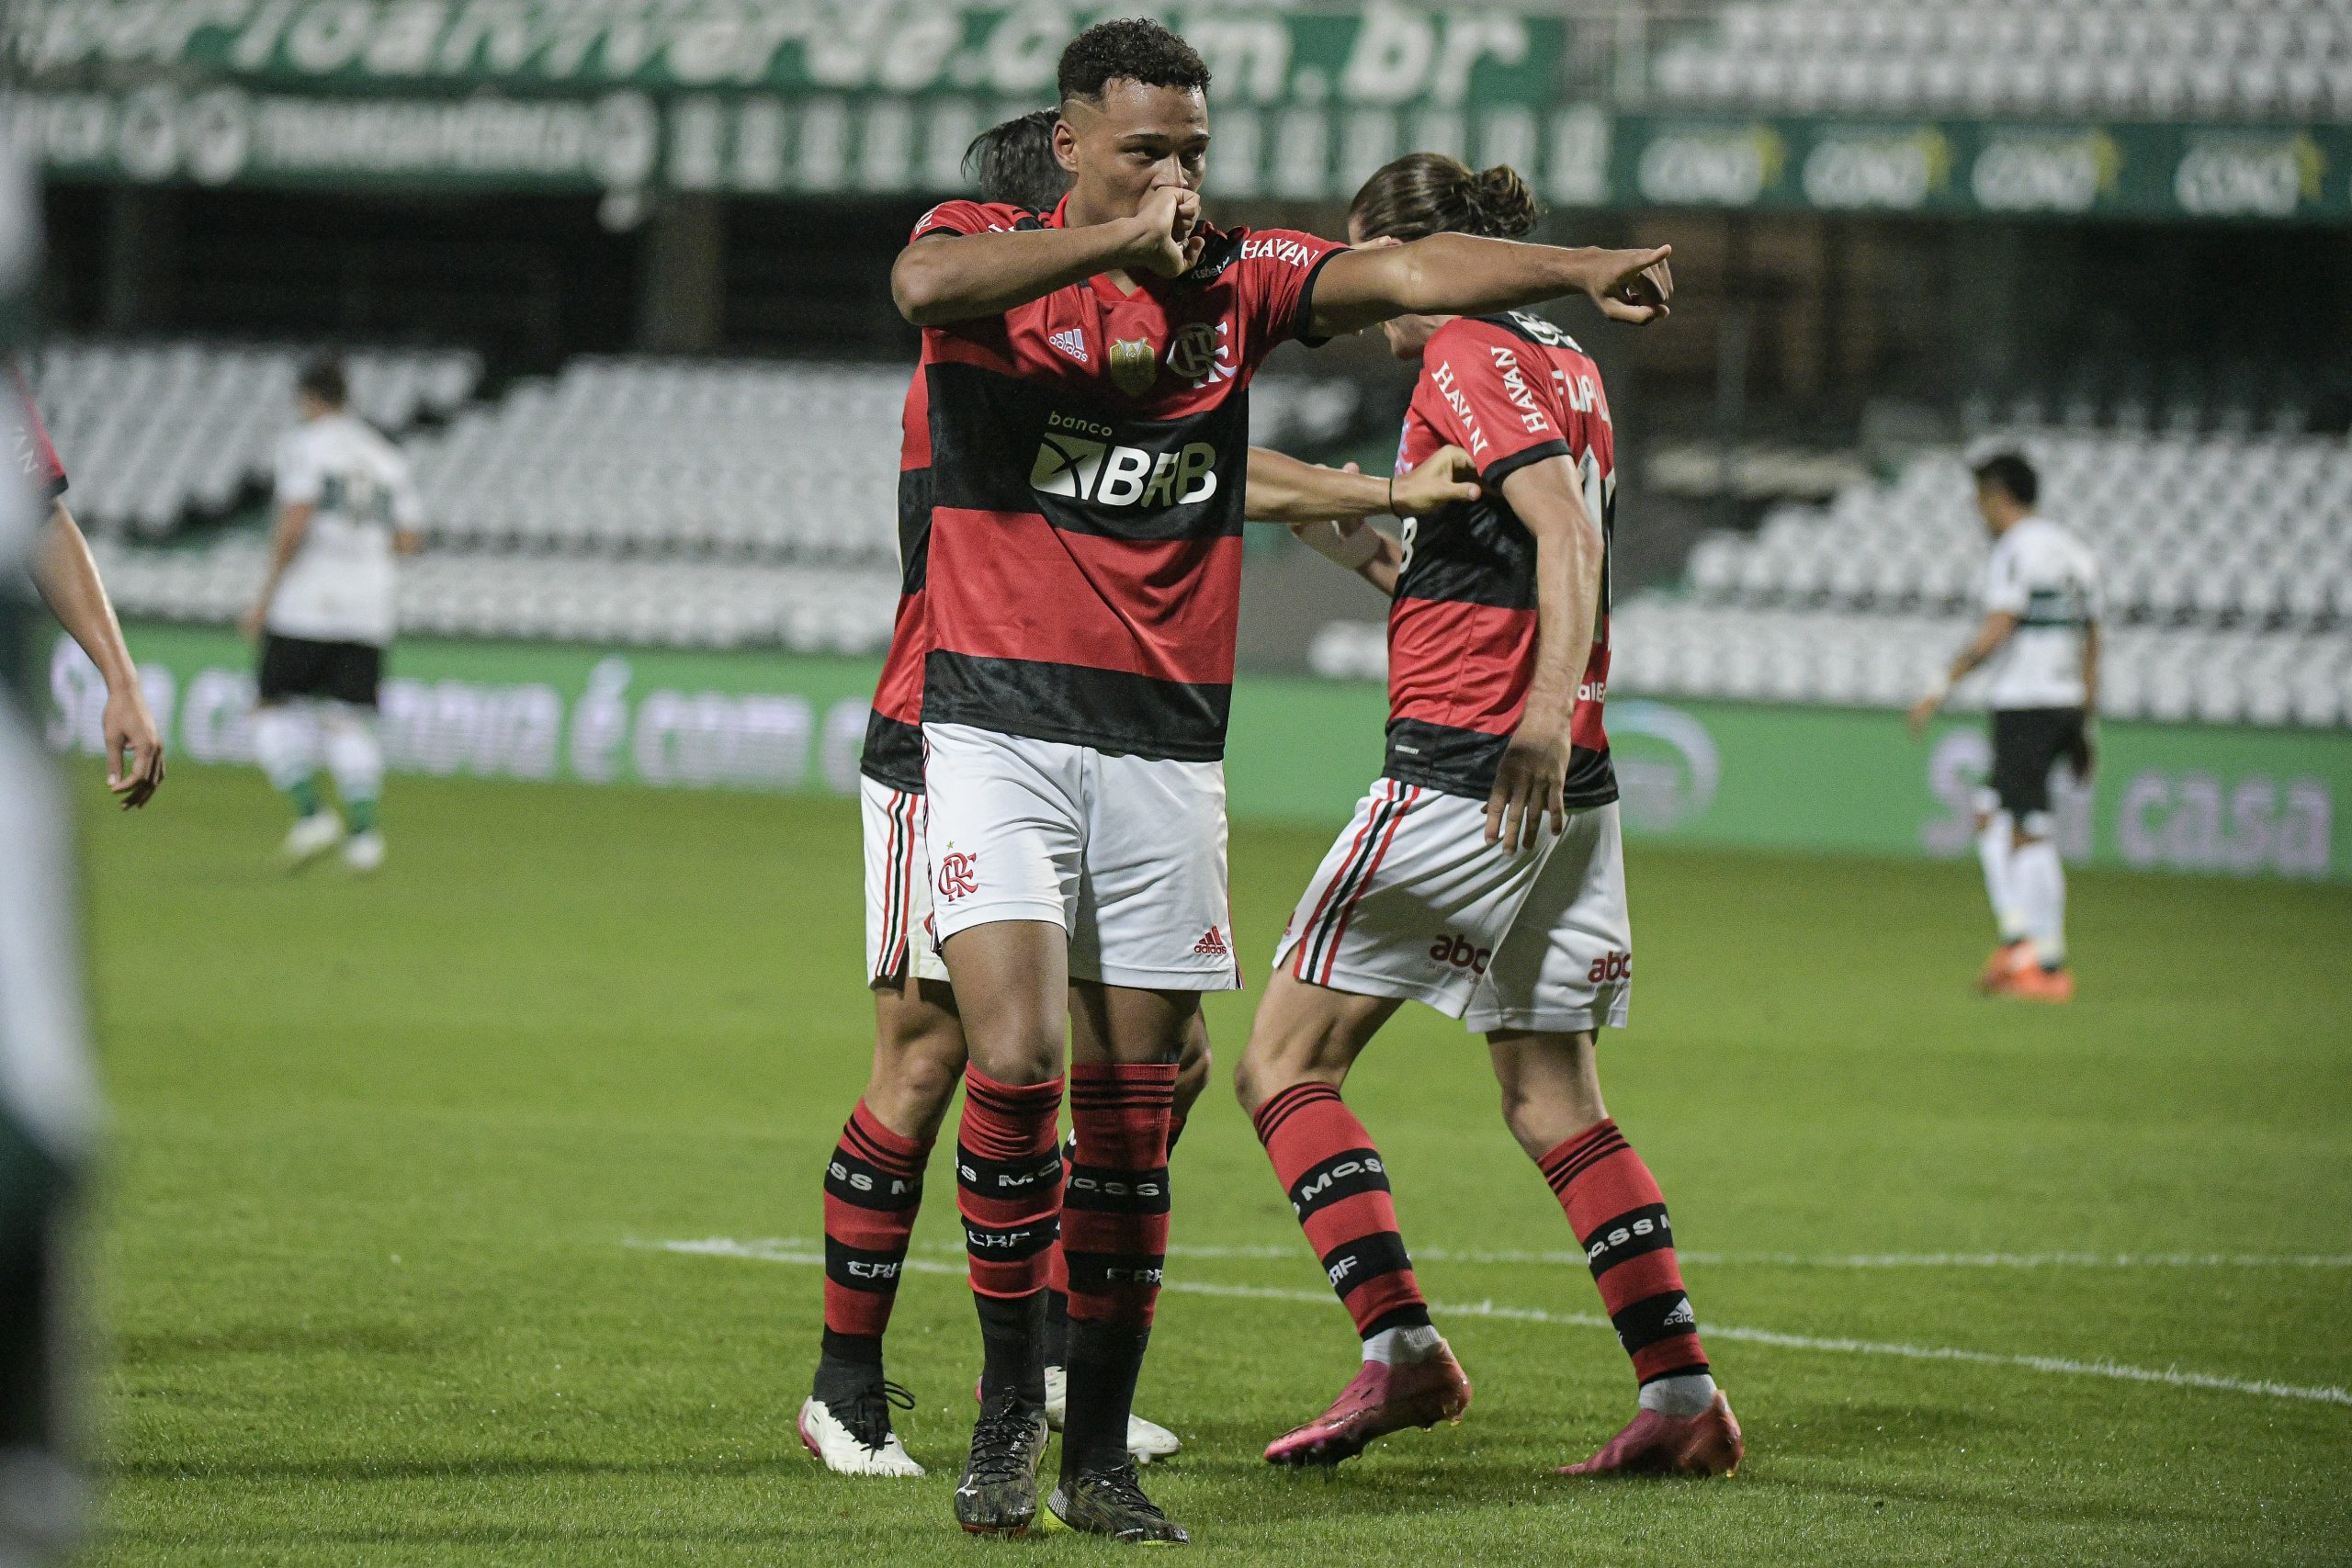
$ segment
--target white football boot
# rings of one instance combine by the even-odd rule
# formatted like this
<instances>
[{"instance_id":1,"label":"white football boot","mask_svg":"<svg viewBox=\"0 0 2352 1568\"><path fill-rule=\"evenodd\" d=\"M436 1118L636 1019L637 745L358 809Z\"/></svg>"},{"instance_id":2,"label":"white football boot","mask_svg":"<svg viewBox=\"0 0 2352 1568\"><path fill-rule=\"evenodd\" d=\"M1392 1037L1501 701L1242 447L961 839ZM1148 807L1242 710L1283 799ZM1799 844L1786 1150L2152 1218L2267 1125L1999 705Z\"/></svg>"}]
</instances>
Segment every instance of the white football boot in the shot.
<instances>
[{"instance_id":1,"label":"white football boot","mask_svg":"<svg viewBox=\"0 0 2352 1568\"><path fill-rule=\"evenodd\" d=\"M1181 1450L1181 1441L1172 1431L1130 1413L1125 1443L1130 1456L1137 1465L1147 1465L1156 1459L1170 1458ZM1057 1432L1063 1428L1066 1408L1068 1382L1066 1369L1049 1365L1045 1369L1046 1411L1049 1427Z\"/></svg>"},{"instance_id":2,"label":"white football boot","mask_svg":"<svg viewBox=\"0 0 2352 1568\"><path fill-rule=\"evenodd\" d=\"M805 1447L834 1473L860 1476L922 1477L926 1471L911 1458L889 1423L888 1395L877 1390L875 1395L852 1402L852 1407L837 1416L830 1405L811 1395L800 1409L797 1429Z\"/></svg>"},{"instance_id":3,"label":"white football boot","mask_svg":"<svg viewBox=\"0 0 2352 1568\"><path fill-rule=\"evenodd\" d=\"M295 820L281 846L281 855L288 869L300 868L335 847L344 838L344 825L339 816L331 809L322 809Z\"/></svg>"},{"instance_id":4,"label":"white football boot","mask_svg":"<svg viewBox=\"0 0 2352 1568\"><path fill-rule=\"evenodd\" d=\"M343 858L347 868L358 874L371 874L382 865L385 855L385 844L380 832L372 829L354 835L344 844Z\"/></svg>"}]
</instances>

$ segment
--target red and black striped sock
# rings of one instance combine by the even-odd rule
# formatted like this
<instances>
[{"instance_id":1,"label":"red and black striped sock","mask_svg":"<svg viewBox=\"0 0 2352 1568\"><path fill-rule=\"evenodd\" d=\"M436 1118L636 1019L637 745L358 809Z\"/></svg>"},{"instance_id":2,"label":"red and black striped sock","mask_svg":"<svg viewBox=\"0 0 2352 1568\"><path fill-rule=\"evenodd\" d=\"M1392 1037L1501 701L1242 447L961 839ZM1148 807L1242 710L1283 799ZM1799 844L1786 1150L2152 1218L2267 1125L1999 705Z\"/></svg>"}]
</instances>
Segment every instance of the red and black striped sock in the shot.
<instances>
[{"instance_id":1,"label":"red and black striped sock","mask_svg":"<svg viewBox=\"0 0 2352 1568\"><path fill-rule=\"evenodd\" d=\"M1164 1272L1170 1211L1168 1135L1177 1069L1173 1064L1085 1064L1070 1068L1070 1111L1076 1148L1063 1195L1063 1243L1069 1292L1068 1397L1064 1427L1064 1474L1074 1475L1124 1462L1129 1414Z\"/></svg>"},{"instance_id":2,"label":"red and black striped sock","mask_svg":"<svg viewBox=\"0 0 2352 1568\"><path fill-rule=\"evenodd\" d=\"M1069 1315L1068 1264L1058 1239L1049 1256L1045 1319L1044 1361L1047 1367L1066 1367ZM1183 1111L1171 1111L1168 1145L1170 1157L1187 1120ZM1076 1139L1074 1132L1062 1145L1065 1190L1070 1168L1075 1159Z\"/></svg>"},{"instance_id":3,"label":"red and black striped sock","mask_svg":"<svg viewBox=\"0 0 2352 1568\"><path fill-rule=\"evenodd\" d=\"M966 1232L969 1278L981 1320L985 1356L981 1384L984 1399L1014 1391L1034 1404L1043 1400L1039 1318L1050 1250L1056 1235L1061 1195L1061 1162L1055 1131L1063 1084L1058 1077L1035 1085L1005 1085L971 1067L966 1074L966 1099L957 1137L958 1206Z\"/></svg>"},{"instance_id":4,"label":"red and black striped sock","mask_svg":"<svg viewBox=\"0 0 2352 1568\"><path fill-rule=\"evenodd\" d=\"M1363 1338L1388 1329L1427 1325L1430 1320L1402 1239L1383 1161L1362 1123L1348 1111L1337 1090L1318 1081L1297 1084L1264 1100L1254 1117L1256 1130L1291 1201L1295 1215Z\"/></svg>"},{"instance_id":5,"label":"red and black striped sock","mask_svg":"<svg viewBox=\"0 0 2352 1568\"><path fill-rule=\"evenodd\" d=\"M1583 1247L1603 1303L1642 1386L1668 1378L1707 1373L1710 1370L1673 1247L1671 1224L1658 1187L1645 1165L1609 1119L1564 1141L1537 1161Z\"/></svg>"},{"instance_id":6,"label":"red and black striped sock","mask_svg":"<svg viewBox=\"0 0 2352 1568\"><path fill-rule=\"evenodd\" d=\"M826 1258L822 1362L840 1375L835 1382L862 1381L864 1368L877 1377L882 1364L882 1345L922 1198L922 1181L930 1146L894 1133L859 1100L829 1161L824 1182Z\"/></svg>"}]
</instances>

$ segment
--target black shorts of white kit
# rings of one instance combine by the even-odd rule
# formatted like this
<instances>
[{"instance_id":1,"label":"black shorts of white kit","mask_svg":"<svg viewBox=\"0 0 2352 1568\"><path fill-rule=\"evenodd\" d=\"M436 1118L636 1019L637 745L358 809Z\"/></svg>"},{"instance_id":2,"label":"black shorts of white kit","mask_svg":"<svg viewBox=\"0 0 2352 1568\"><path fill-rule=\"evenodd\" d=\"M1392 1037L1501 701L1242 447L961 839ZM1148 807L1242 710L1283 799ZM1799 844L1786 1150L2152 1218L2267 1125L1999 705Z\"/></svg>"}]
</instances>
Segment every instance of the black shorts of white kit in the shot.
<instances>
[{"instance_id":1,"label":"black shorts of white kit","mask_svg":"<svg viewBox=\"0 0 2352 1568\"><path fill-rule=\"evenodd\" d=\"M264 705L301 698L329 699L371 709L378 706L384 650L379 646L356 642L315 640L266 633L262 641L258 676L258 702Z\"/></svg>"},{"instance_id":2,"label":"black shorts of white kit","mask_svg":"<svg viewBox=\"0 0 2352 1568\"><path fill-rule=\"evenodd\" d=\"M2087 763L2088 749L2085 711L2078 707L1996 710L1991 716L1992 766L1989 785L2001 808L2020 823L2028 816L2050 810L2049 776L2053 766L2063 759L2078 775Z\"/></svg>"}]
</instances>

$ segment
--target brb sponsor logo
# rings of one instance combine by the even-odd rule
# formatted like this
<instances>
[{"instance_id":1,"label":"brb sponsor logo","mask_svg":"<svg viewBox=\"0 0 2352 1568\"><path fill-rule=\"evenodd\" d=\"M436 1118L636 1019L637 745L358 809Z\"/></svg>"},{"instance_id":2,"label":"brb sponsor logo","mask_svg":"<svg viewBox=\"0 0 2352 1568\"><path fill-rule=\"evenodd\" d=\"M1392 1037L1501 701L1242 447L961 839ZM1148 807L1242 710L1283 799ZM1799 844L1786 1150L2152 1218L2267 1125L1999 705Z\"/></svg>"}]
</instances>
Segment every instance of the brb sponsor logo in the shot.
<instances>
[{"instance_id":1,"label":"brb sponsor logo","mask_svg":"<svg viewBox=\"0 0 2352 1568\"><path fill-rule=\"evenodd\" d=\"M1434 940L1429 953L1430 960L1457 970L1466 970L1477 976L1485 975L1491 954L1491 947L1476 947L1467 937L1458 933L1441 932Z\"/></svg>"},{"instance_id":2,"label":"brb sponsor logo","mask_svg":"<svg viewBox=\"0 0 2352 1568\"><path fill-rule=\"evenodd\" d=\"M1051 416L1032 468L1031 483L1036 493L1088 502L1099 507L1148 507L1190 504L1207 501L1218 491L1217 450L1209 443L1189 442L1177 450L1158 452L1114 443L1110 424L1057 412Z\"/></svg>"},{"instance_id":3,"label":"brb sponsor logo","mask_svg":"<svg viewBox=\"0 0 2352 1568\"><path fill-rule=\"evenodd\" d=\"M977 892L977 854L951 850L942 857L937 878L937 889L942 902L952 903Z\"/></svg>"},{"instance_id":4,"label":"brb sponsor logo","mask_svg":"<svg viewBox=\"0 0 2352 1568\"><path fill-rule=\"evenodd\" d=\"M1596 986L1630 980L1632 969L1630 952L1612 951L1594 960L1588 972L1588 983Z\"/></svg>"}]
</instances>

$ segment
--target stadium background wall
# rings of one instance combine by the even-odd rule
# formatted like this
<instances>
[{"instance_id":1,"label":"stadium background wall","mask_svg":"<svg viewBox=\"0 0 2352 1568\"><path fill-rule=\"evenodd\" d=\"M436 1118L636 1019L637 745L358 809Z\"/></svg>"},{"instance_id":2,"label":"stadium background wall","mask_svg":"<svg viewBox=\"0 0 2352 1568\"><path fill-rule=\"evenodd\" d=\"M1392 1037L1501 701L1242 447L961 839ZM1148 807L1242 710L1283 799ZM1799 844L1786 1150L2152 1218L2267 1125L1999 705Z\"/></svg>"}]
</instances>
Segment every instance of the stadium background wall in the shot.
<instances>
[{"instance_id":1,"label":"stadium background wall","mask_svg":"<svg viewBox=\"0 0 2352 1568\"><path fill-rule=\"evenodd\" d=\"M397 648L383 697L387 761L395 772L650 786L852 794L876 664L865 660L411 639ZM1951 857L1971 852L1971 803L1989 761L1981 723L1964 716L1939 724L1925 743L1912 741L1892 711L1634 699L1611 702L1609 723L1631 834L1704 844L1835 853ZM2101 770L2093 791L2057 790L2061 846L2074 862L2235 875L2352 881L2352 836L2337 803L2352 800L2352 732L2114 723L2101 727ZM1385 694L1370 683L1245 675L1237 685L1227 776L1237 818L1310 823L1340 823L1379 766ZM249 763L252 657L246 644L219 629L143 625L130 628L151 701L176 763ZM96 754L104 687L78 649L61 636L49 658L50 740L58 750Z\"/></svg>"}]
</instances>

